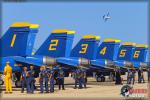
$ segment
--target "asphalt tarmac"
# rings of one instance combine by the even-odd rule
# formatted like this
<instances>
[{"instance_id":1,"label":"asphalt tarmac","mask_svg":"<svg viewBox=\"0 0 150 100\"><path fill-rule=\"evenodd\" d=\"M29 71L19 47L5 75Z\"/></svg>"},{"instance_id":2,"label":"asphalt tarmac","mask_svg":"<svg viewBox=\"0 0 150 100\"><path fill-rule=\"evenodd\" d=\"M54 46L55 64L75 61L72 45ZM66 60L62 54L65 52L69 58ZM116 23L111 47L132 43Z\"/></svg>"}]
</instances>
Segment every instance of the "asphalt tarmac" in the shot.
<instances>
[{"instance_id":1,"label":"asphalt tarmac","mask_svg":"<svg viewBox=\"0 0 150 100\"><path fill-rule=\"evenodd\" d=\"M41 99L61 99L78 99L76 100L83 99L97 99L99 100L110 99L112 100L113 98L116 99L123 99L126 98L121 95L121 93L120 95L122 86L126 85L126 81L123 81L123 85L115 85L115 82L110 82L107 78L106 82L95 82L97 81L93 78L92 77L88 78L87 88L85 89L74 89L74 80L71 77L65 78L65 90L58 90L58 86L56 84L55 87L55 92L53 93L46 93L40 94L39 88L39 84L37 82L36 85L37 89L35 90L34 94L21 93L21 89L19 88L15 88L13 84L13 93L11 94L5 94L5 87L3 84L2 88L1 99L9 99L13 100L20 99L18 100L29 99ZM132 87L135 89L146 89L147 91L147 92L143 94L144 96L144 98L148 98L148 85L149 83L146 81L146 83L137 83L137 75L136 77L136 81L134 85ZM126 80L126 76L121 76L125 79L123 80ZM145 77L145 81L146 79L147 81L147 77Z\"/></svg>"}]
</instances>

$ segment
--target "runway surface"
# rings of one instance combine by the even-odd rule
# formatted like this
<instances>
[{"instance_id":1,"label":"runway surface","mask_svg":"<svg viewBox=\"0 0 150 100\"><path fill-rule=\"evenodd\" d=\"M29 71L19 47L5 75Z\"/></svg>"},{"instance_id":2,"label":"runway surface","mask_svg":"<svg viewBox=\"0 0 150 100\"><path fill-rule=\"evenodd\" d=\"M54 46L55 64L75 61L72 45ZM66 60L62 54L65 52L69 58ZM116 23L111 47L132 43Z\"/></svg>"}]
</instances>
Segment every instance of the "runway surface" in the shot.
<instances>
[{"instance_id":1,"label":"runway surface","mask_svg":"<svg viewBox=\"0 0 150 100\"><path fill-rule=\"evenodd\" d=\"M65 90L58 90L58 86L56 84L55 87L55 92L53 93L48 93L40 94L39 91L39 84L36 84L37 89L34 94L26 94L26 91L25 93L21 93L21 89L19 88L15 88L13 85L13 93L11 94L5 94L4 91L5 90L4 87L6 86L2 86L2 90L1 97L4 99L10 99L21 98L27 99L31 98L36 99L45 98L50 99L48 98L60 99L65 98L84 99L89 99L98 98L100 100L100 99L117 98L123 99L124 97L121 95L120 94L121 92L120 91L122 87L122 86L126 84L126 81L123 81L123 85L115 85L114 82L109 82L109 80L106 81L108 82L95 82L97 81L93 78L92 77L88 78L87 88L85 89L74 89L74 81L73 79L69 77L70 78L65 78ZM148 84L146 80L146 83L139 84L136 80L135 85L133 85L134 90L135 89L148 89ZM147 98L148 96L148 92L144 94L144 97ZM125 76L123 76L124 78L124 80L126 80ZM136 79L137 81L137 76Z\"/></svg>"}]
</instances>

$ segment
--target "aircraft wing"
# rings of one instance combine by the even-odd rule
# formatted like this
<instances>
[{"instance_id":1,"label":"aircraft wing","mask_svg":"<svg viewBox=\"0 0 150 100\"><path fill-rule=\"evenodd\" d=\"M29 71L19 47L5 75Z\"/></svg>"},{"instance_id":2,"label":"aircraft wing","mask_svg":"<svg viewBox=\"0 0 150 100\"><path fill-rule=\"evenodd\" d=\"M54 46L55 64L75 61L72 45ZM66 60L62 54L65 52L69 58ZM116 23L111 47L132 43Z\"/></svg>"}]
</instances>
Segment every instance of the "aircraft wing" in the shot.
<instances>
[{"instance_id":1,"label":"aircraft wing","mask_svg":"<svg viewBox=\"0 0 150 100\"><path fill-rule=\"evenodd\" d=\"M91 66L96 67L100 69L113 69L114 67L114 62L110 60L102 59L98 59L100 60L91 60Z\"/></svg>"},{"instance_id":2,"label":"aircraft wing","mask_svg":"<svg viewBox=\"0 0 150 100\"><path fill-rule=\"evenodd\" d=\"M124 61L114 61L115 65L121 67L125 66Z\"/></svg>"},{"instance_id":3,"label":"aircraft wing","mask_svg":"<svg viewBox=\"0 0 150 100\"><path fill-rule=\"evenodd\" d=\"M71 66L75 68L78 66L79 66L79 59L74 57L67 58L65 57L59 57L58 59L57 57L57 62L61 64L63 64Z\"/></svg>"},{"instance_id":4,"label":"aircraft wing","mask_svg":"<svg viewBox=\"0 0 150 100\"><path fill-rule=\"evenodd\" d=\"M73 57L67 58L63 57L59 57L58 59L57 57L57 62L61 64L64 64L70 66L72 68L76 68L81 65L81 67L84 61L82 59ZM83 67L87 68L95 68L100 69L103 68L101 69L107 68L109 68L105 66L109 66L113 64L113 62L106 60L102 59L100 60L90 60L90 62L88 62L87 67L85 66ZM90 67L89 66L90 64Z\"/></svg>"},{"instance_id":5,"label":"aircraft wing","mask_svg":"<svg viewBox=\"0 0 150 100\"><path fill-rule=\"evenodd\" d=\"M102 59L100 60L91 60L91 65L96 66L103 66L103 68L106 64L106 60Z\"/></svg>"},{"instance_id":6,"label":"aircraft wing","mask_svg":"<svg viewBox=\"0 0 150 100\"><path fill-rule=\"evenodd\" d=\"M25 58L26 57L22 57L16 56L18 57L13 57L13 59L17 62L28 64L29 64L37 66L42 66L42 64L37 62L34 62Z\"/></svg>"},{"instance_id":7,"label":"aircraft wing","mask_svg":"<svg viewBox=\"0 0 150 100\"><path fill-rule=\"evenodd\" d=\"M141 68L145 68L149 67L148 63L146 62L133 62L133 66L136 68L143 67Z\"/></svg>"}]
</instances>

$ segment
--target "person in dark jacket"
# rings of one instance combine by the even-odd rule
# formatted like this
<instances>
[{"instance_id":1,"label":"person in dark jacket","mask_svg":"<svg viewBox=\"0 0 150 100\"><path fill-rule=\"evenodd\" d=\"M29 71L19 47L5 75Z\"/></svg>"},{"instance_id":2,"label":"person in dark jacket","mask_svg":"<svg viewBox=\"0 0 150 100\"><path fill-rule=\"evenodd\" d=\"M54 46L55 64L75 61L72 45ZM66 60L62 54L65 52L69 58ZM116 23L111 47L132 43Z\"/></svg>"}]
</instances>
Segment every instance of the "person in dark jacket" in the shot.
<instances>
[{"instance_id":1,"label":"person in dark jacket","mask_svg":"<svg viewBox=\"0 0 150 100\"><path fill-rule=\"evenodd\" d=\"M64 72L61 67L59 67L58 76L57 80L58 79L59 90L61 90L62 87L62 90L65 90L64 85Z\"/></svg>"},{"instance_id":2,"label":"person in dark jacket","mask_svg":"<svg viewBox=\"0 0 150 100\"><path fill-rule=\"evenodd\" d=\"M148 82L150 82L150 68L148 68L147 71L148 78Z\"/></svg>"},{"instance_id":3,"label":"person in dark jacket","mask_svg":"<svg viewBox=\"0 0 150 100\"><path fill-rule=\"evenodd\" d=\"M145 83L144 74L143 70L141 70L141 79L140 77L141 82Z\"/></svg>"},{"instance_id":4,"label":"person in dark jacket","mask_svg":"<svg viewBox=\"0 0 150 100\"><path fill-rule=\"evenodd\" d=\"M42 65L40 68L39 78L40 88L40 93L43 93L44 89L43 90L44 85L43 87L44 77L44 67Z\"/></svg>"},{"instance_id":5,"label":"person in dark jacket","mask_svg":"<svg viewBox=\"0 0 150 100\"><path fill-rule=\"evenodd\" d=\"M116 85L121 84L121 73L119 68L117 68L116 71L116 82L115 83Z\"/></svg>"},{"instance_id":6,"label":"person in dark jacket","mask_svg":"<svg viewBox=\"0 0 150 100\"><path fill-rule=\"evenodd\" d=\"M27 67L25 67L24 66L23 71L21 75L21 87L22 85L21 93L24 93L24 88L26 87L27 77Z\"/></svg>"},{"instance_id":7,"label":"person in dark jacket","mask_svg":"<svg viewBox=\"0 0 150 100\"><path fill-rule=\"evenodd\" d=\"M142 68L138 69L138 83L141 83L141 69Z\"/></svg>"}]
</instances>

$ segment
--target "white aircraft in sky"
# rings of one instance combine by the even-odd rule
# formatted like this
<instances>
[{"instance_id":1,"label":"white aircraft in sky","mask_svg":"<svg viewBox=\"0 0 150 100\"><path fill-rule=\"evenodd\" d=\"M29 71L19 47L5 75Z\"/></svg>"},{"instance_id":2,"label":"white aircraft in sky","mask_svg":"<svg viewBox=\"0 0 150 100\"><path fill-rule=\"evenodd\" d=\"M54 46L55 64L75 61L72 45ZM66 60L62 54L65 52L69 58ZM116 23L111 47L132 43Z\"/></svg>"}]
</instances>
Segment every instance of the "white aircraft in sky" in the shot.
<instances>
[{"instance_id":1,"label":"white aircraft in sky","mask_svg":"<svg viewBox=\"0 0 150 100\"><path fill-rule=\"evenodd\" d=\"M103 18L105 22L112 17L109 16L109 12L108 11L107 15L103 15Z\"/></svg>"}]
</instances>

